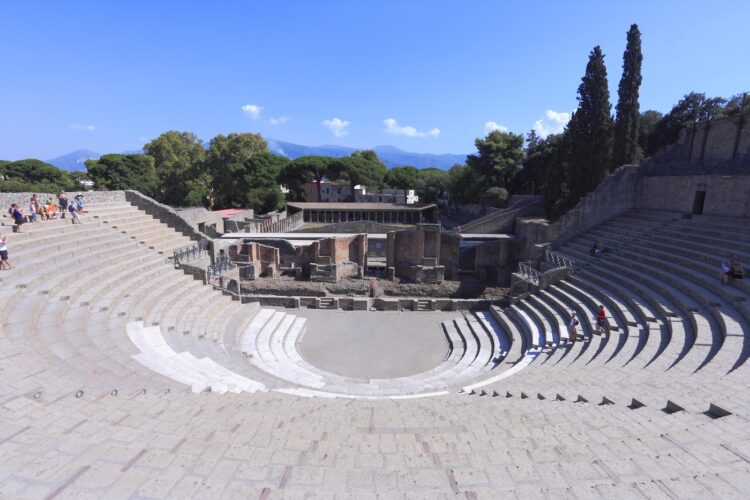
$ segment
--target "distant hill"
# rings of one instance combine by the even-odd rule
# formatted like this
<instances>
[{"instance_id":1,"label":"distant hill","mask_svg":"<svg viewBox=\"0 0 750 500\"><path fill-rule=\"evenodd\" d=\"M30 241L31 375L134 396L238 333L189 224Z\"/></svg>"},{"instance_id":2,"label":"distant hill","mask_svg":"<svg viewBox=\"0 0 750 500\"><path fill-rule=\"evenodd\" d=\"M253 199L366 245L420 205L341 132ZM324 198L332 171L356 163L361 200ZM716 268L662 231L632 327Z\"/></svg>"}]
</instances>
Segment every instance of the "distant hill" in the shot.
<instances>
[{"instance_id":1,"label":"distant hill","mask_svg":"<svg viewBox=\"0 0 750 500\"><path fill-rule=\"evenodd\" d=\"M373 148L383 162L390 168L409 165L418 168L428 168L432 167L447 170L455 164L465 163L466 155L452 154L437 154L408 152L392 146L382 145ZM306 146L271 139L267 139L270 152L293 159L309 155L339 157L348 156L357 149L338 145ZM88 150L77 150L62 156L48 160L50 164L67 171L85 170L85 161L99 158L101 154ZM125 151L121 154L141 154L142 150Z\"/></svg>"},{"instance_id":2,"label":"distant hill","mask_svg":"<svg viewBox=\"0 0 750 500\"><path fill-rule=\"evenodd\" d=\"M47 162L61 169L68 171L86 171L85 161L92 159L98 159L101 155L93 151L87 150L77 150L67 154L46 161Z\"/></svg>"},{"instance_id":3,"label":"distant hill","mask_svg":"<svg viewBox=\"0 0 750 500\"><path fill-rule=\"evenodd\" d=\"M384 145L373 147L375 151L388 168L410 165L419 168L427 168L432 167L446 170L457 163L465 163L466 155L452 154L436 154L408 152L392 146ZM348 147L332 145L314 146L305 146L272 139L268 139L269 147L271 152L293 159L309 155L340 157L351 155L356 149Z\"/></svg>"}]
</instances>

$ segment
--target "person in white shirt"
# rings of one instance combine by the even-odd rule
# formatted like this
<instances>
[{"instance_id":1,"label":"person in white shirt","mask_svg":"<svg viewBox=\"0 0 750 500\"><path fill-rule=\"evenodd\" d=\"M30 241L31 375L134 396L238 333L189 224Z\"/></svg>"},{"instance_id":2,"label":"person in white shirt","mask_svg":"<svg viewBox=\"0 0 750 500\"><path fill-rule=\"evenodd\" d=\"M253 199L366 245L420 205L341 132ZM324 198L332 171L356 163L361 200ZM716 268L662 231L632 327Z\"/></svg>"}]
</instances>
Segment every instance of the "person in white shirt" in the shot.
<instances>
[{"instance_id":1,"label":"person in white shirt","mask_svg":"<svg viewBox=\"0 0 750 500\"><path fill-rule=\"evenodd\" d=\"M0 239L0 270L6 270L11 269L11 264L8 258L8 254L7 243L8 235L3 235Z\"/></svg>"},{"instance_id":2,"label":"person in white shirt","mask_svg":"<svg viewBox=\"0 0 750 500\"><path fill-rule=\"evenodd\" d=\"M571 314L571 318L569 324L569 335L570 341L575 341L577 337L577 326L579 323L576 316L576 312L572 310Z\"/></svg>"}]
</instances>

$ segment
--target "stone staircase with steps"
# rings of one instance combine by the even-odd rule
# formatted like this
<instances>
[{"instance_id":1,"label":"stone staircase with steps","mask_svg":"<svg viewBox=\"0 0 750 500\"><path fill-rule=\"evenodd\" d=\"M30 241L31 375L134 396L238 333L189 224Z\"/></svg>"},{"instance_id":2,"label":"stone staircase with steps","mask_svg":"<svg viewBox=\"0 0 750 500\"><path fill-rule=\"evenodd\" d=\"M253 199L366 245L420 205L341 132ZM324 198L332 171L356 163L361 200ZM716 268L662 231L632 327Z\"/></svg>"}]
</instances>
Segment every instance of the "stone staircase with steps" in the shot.
<instances>
[{"instance_id":1,"label":"stone staircase with steps","mask_svg":"<svg viewBox=\"0 0 750 500\"><path fill-rule=\"evenodd\" d=\"M576 259L578 270L572 277L509 307L461 313L441 324L448 355L435 369L410 377L377 381L348 379L319 370L300 357L295 346L306 333L306 320L289 311L244 304L175 270L163 257L190 240L128 204L91 205L80 226L59 220L25 225L26 234L11 234L8 243L14 270L0 272L0 437L5 459L0 471L0 497L277 497L315 495L352 497L361 495L488 498L503 496L549 497L744 498L750 479L750 453L747 357L750 353L750 288L742 281L726 286L719 282L719 263L731 255L747 268L750 261L750 225L734 220L645 211L628 212L567 243L559 251ZM605 335L595 335L594 315L600 303L607 309L609 324ZM588 246L595 237L606 249L599 259L588 256ZM575 337L568 330L569 311L576 311L580 322Z\"/></svg>"}]
</instances>

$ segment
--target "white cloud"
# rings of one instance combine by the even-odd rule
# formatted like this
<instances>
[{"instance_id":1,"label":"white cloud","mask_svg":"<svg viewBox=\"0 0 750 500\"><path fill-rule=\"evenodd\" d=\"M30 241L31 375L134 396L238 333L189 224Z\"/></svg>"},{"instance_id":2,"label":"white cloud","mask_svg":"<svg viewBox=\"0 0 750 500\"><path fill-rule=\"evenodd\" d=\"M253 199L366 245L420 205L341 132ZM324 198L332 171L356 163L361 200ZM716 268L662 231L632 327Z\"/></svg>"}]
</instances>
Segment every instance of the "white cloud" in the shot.
<instances>
[{"instance_id":1,"label":"white cloud","mask_svg":"<svg viewBox=\"0 0 750 500\"><path fill-rule=\"evenodd\" d=\"M493 121L489 121L484 124L484 129L485 133L489 134L490 132L495 131L507 132L509 131L508 127L499 124Z\"/></svg>"},{"instance_id":2,"label":"white cloud","mask_svg":"<svg viewBox=\"0 0 750 500\"><path fill-rule=\"evenodd\" d=\"M540 137L545 138L551 134L557 134L562 132L570 119L571 114L567 112L558 112L548 109L545 113L545 118L535 121L533 128L534 130Z\"/></svg>"},{"instance_id":3,"label":"white cloud","mask_svg":"<svg viewBox=\"0 0 750 500\"><path fill-rule=\"evenodd\" d=\"M150 139L148 137L144 136L140 136L139 139L140 142L145 144L150 142Z\"/></svg>"},{"instance_id":4,"label":"white cloud","mask_svg":"<svg viewBox=\"0 0 750 500\"><path fill-rule=\"evenodd\" d=\"M270 117L269 121L271 125L280 125L286 123L289 119L289 117L285 116L281 116L279 117Z\"/></svg>"},{"instance_id":5,"label":"white cloud","mask_svg":"<svg viewBox=\"0 0 750 500\"><path fill-rule=\"evenodd\" d=\"M93 125L73 124L69 126L74 130L86 131L90 132L95 131L95 126Z\"/></svg>"},{"instance_id":6,"label":"white cloud","mask_svg":"<svg viewBox=\"0 0 750 500\"><path fill-rule=\"evenodd\" d=\"M242 111L254 120L259 118L264 108L260 106L252 104L248 104L241 107Z\"/></svg>"},{"instance_id":7,"label":"white cloud","mask_svg":"<svg viewBox=\"0 0 750 500\"><path fill-rule=\"evenodd\" d=\"M330 119L324 120L321 124L326 127L329 128L336 137L340 137L344 136L348 134L348 130L347 130L351 123L348 121L337 118Z\"/></svg>"},{"instance_id":8,"label":"white cloud","mask_svg":"<svg viewBox=\"0 0 750 500\"><path fill-rule=\"evenodd\" d=\"M385 132L397 135L402 135L410 137L436 137L440 135L440 131L438 128L434 128L428 131L419 131L415 128L410 126L400 126L396 120L392 118L388 118L383 122L386 127Z\"/></svg>"}]
</instances>

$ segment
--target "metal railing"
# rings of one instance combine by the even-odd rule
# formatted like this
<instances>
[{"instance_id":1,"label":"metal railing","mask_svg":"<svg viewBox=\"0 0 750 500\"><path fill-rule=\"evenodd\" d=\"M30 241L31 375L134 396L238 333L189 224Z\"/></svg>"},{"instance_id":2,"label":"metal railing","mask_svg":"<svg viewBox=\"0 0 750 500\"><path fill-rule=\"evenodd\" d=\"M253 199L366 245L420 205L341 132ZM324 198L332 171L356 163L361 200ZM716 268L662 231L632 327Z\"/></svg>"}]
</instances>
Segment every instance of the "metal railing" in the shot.
<instances>
[{"instance_id":1,"label":"metal railing","mask_svg":"<svg viewBox=\"0 0 750 500\"><path fill-rule=\"evenodd\" d=\"M173 261L176 266L182 263L196 258L208 251L209 243L207 239L203 238L198 242L194 244L176 249L173 252Z\"/></svg>"},{"instance_id":2,"label":"metal railing","mask_svg":"<svg viewBox=\"0 0 750 500\"><path fill-rule=\"evenodd\" d=\"M530 261L525 262L519 262L518 269L518 275L525 281L534 285L539 286L540 278L542 273L538 270L532 267Z\"/></svg>"},{"instance_id":3,"label":"metal railing","mask_svg":"<svg viewBox=\"0 0 750 500\"><path fill-rule=\"evenodd\" d=\"M558 252L554 251L548 246L545 250L545 260L546 260L548 269L560 268L564 267L568 269L571 273L574 271L575 264L575 260Z\"/></svg>"},{"instance_id":4,"label":"metal railing","mask_svg":"<svg viewBox=\"0 0 750 500\"><path fill-rule=\"evenodd\" d=\"M210 264L207 268L207 276L210 281L218 279L225 272L235 267L235 265L231 263L230 259L225 254L221 254L214 263Z\"/></svg>"}]
</instances>

